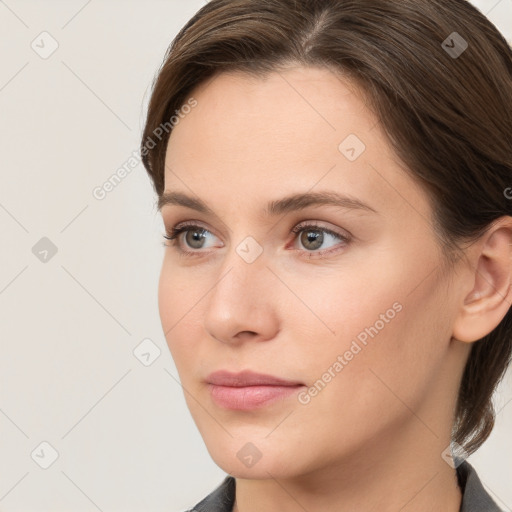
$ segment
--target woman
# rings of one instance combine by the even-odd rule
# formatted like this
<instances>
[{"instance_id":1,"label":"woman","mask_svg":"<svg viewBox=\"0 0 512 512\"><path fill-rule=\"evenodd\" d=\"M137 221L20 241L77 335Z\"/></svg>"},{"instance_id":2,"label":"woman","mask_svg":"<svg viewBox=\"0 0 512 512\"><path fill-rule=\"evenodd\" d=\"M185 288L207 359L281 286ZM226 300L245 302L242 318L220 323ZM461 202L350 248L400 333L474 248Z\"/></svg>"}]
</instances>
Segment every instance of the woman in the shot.
<instances>
[{"instance_id":1,"label":"woman","mask_svg":"<svg viewBox=\"0 0 512 512\"><path fill-rule=\"evenodd\" d=\"M416 512L499 511L466 458L481 446L494 426L492 394L510 363L512 319L512 51L502 35L481 13L464 0L211 0L185 25L171 45L153 86L141 147L143 162L153 182L166 230L166 246L158 293L161 322L194 420L215 463L230 475L193 510L237 512L346 511Z\"/></svg>"}]
</instances>

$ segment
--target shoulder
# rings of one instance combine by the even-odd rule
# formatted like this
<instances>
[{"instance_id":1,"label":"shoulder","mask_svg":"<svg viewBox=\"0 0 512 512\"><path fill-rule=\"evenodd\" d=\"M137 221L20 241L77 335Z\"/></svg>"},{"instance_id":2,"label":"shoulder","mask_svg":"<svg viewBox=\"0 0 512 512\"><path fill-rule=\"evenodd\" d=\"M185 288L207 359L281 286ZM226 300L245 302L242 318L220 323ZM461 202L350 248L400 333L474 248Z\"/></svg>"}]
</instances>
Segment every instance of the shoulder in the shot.
<instances>
[{"instance_id":1,"label":"shoulder","mask_svg":"<svg viewBox=\"0 0 512 512\"><path fill-rule=\"evenodd\" d=\"M185 512L232 512L235 499L235 487L236 481L234 477L228 475L220 485L207 496L191 509Z\"/></svg>"},{"instance_id":2,"label":"shoulder","mask_svg":"<svg viewBox=\"0 0 512 512\"><path fill-rule=\"evenodd\" d=\"M460 512L502 512L502 511L484 488L478 476L476 471L466 460L458 465L456 470L458 479L463 495L462 503Z\"/></svg>"}]
</instances>

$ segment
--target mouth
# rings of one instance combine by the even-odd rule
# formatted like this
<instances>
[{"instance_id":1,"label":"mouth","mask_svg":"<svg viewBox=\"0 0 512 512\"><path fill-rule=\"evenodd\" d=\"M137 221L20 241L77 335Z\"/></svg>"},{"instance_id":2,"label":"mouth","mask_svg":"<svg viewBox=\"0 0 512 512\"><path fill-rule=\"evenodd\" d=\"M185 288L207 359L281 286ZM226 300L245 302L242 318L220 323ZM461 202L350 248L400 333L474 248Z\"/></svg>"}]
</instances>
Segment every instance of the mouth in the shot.
<instances>
[{"instance_id":1,"label":"mouth","mask_svg":"<svg viewBox=\"0 0 512 512\"><path fill-rule=\"evenodd\" d=\"M249 410L263 407L279 400L291 397L301 388L305 386L302 382L284 379L270 375L253 372L249 370L237 373L222 370L210 374L206 379L212 400L220 407L233 410Z\"/></svg>"}]
</instances>

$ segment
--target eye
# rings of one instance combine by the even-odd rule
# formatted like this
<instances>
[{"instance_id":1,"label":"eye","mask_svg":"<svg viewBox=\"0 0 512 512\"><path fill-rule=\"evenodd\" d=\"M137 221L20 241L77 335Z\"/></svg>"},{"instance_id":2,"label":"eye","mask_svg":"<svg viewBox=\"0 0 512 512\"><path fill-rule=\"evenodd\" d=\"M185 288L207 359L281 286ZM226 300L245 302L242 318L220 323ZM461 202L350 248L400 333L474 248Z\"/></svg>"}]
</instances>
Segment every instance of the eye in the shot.
<instances>
[{"instance_id":1,"label":"eye","mask_svg":"<svg viewBox=\"0 0 512 512\"><path fill-rule=\"evenodd\" d=\"M169 233L163 235L165 239L171 241L171 245L164 242L164 246L170 246L176 248L180 255L189 256L200 256L205 252L199 250L207 248L204 244L208 234L215 236L207 229L194 223L192 220L178 225L172 228ZM314 223L304 223L296 226L291 231L294 235L303 234L296 239L306 250L298 252L305 253L310 259L313 255L322 256L337 250L330 248L318 251L329 239L340 240L344 246L351 240L351 237L326 228ZM187 247L193 250L189 250L182 247ZM187 242L183 245L183 239Z\"/></svg>"},{"instance_id":2,"label":"eye","mask_svg":"<svg viewBox=\"0 0 512 512\"><path fill-rule=\"evenodd\" d=\"M180 254L191 256L197 256L197 250L205 248L203 244L207 233L213 234L205 228L204 228L191 222L187 223L183 223L173 227L169 233L163 235L165 239L171 241L171 244L164 243L164 246L171 246L176 248ZM182 238L185 238L187 247L194 249L194 251L190 251L182 248ZM180 236L184 233L184 237Z\"/></svg>"},{"instance_id":3,"label":"eye","mask_svg":"<svg viewBox=\"0 0 512 512\"><path fill-rule=\"evenodd\" d=\"M321 226L315 223L308 223L304 224L300 224L292 229L292 233L296 234L303 233L297 239L309 254L310 259L313 254L320 256L336 251L336 244L334 245L335 249L325 249L320 251L316 250L323 246L325 241L331 239L339 239L345 246L350 240L350 236L342 234Z\"/></svg>"}]
</instances>

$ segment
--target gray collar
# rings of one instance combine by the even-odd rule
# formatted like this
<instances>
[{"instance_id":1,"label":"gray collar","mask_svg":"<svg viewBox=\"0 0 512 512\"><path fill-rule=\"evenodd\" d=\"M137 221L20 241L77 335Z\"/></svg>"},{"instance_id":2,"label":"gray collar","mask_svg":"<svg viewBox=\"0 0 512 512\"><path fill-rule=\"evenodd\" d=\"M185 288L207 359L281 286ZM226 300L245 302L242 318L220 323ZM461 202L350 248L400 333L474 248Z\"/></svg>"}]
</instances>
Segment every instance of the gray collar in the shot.
<instances>
[{"instance_id":1,"label":"gray collar","mask_svg":"<svg viewBox=\"0 0 512 512\"><path fill-rule=\"evenodd\" d=\"M457 467L457 473L459 485L463 491L463 497L460 512L502 512L502 511L484 488L475 470L466 460ZM458 463L457 458L454 462Z\"/></svg>"}]
</instances>

